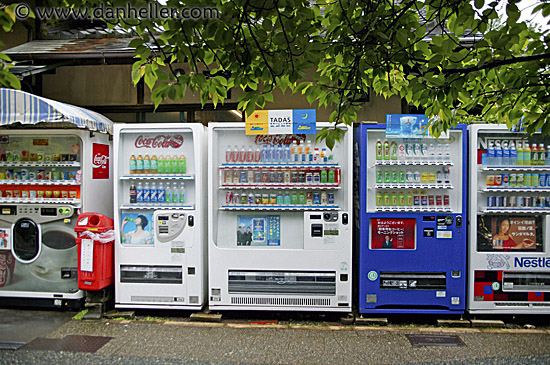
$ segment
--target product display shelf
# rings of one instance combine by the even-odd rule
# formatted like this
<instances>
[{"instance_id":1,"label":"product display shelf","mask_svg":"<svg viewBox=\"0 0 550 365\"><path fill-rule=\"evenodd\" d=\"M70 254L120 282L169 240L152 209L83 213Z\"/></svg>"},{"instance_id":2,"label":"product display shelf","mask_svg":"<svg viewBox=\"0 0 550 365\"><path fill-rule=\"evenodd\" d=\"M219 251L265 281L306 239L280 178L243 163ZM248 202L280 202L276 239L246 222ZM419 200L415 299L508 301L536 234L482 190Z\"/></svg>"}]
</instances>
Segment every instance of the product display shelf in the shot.
<instances>
[{"instance_id":1,"label":"product display shelf","mask_svg":"<svg viewBox=\"0 0 550 365\"><path fill-rule=\"evenodd\" d=\"M78 162L68 161L59 162L55 161L49 162L22 161L15 162L7 161L0 161L0 167L9 167L7 168L16 167L28 167L26 168L33 167L79 167L82 165Z\"/></svg>"},{"instance_id":2,"label":"product display shelf","mask_svg":"<svg viewBox=\"0 0 550 365\"><path fill-rule=\"evenodd\" d=\"M124 210L156 210L171 209L194 210L196 205L192 204L181 204L159 203L155 203L145 204L141 203L131 204L125 204L120 206L119 209Z\"/></svg>"},{"instance_id":3,"label":"product display shelf","mask_svg":"<svg viewBox=\"0 0 550 365\"><path fill-rule=\"evenodd\" d=\"M222 163L219 167L220 169L243 168L251 168L282 169L286 169L290 167L299 168L342 168L338 163L290 163L282 162L280 163L238 163L240 164Z\"/></svg>"},{"instance_id":4,"label":"product display shelf","mask_svg":"<svg viewBox=\"0 0 550 365\"><path fill-rule=\"evenodd\" d=\"M426 184L396 183L378 183L373 187L376 189L438 189L449 190L453 189L453 186L449 184L440 184L434 183L430 184L430 183Z\"/></svg>"},{"instance_id":5,"label":"product display shelf","mask_svg":"<svg viewBox=\"0 0 550 365\"><path fill-rule=\"evenodd\" d=\"M271 185L267 185L245 184L241 185L235 184L229 185L223 185L218 188L223 189L240 189L245 188L249 189L266 190L272 189L289 190L317 189L337 190L342 188L341 186L336 184L321 184L317 185L309 184L289 184L279 185L275 184Z\"/></svg>"},{"instance_id":6,"label":"product display shelf","mask_svg":"<svg viewBox=\"0 0 550 365\"><path fill-rule=\"evenodd\" d=\"M376 160L374 166L453 166L454 164L450 161L414 161L394 160Z\"/></svg>"},{"instance_id":7,"label":"product display shelf","mask_svg":"<svg viewBox=\"0 0 550 365\"><path fill-rule=\"evenodd\" d=\"M53 181L45 180L0 180L0 185L29 185L52 186L58 185L69 186L77 186L81 184L75 180L51 180Z\"/></svg>"},{"instance_id":8,"label":"product display shelf","mask_svg":"<svg viewBox=\"0 0 550 365\"><path fill-rule=\"evenodd\" d=\"M251 204L249 205L222 205L218 210L253 211L268 211L272 210L283 211L311 211L336 210L340 210L339 206L333 205L283 205L265 204L259 205Z\"/></svg>"},{"instance_id":9,"label":"product display shelf","mask_svg":"<svg viewBox=\"0 0 550 365\"><path fill-rule=\"evenodd\" d=\"M80 205L81 201L80 199L75 199L53 198L0 198L0 203L19 204L69 204L73 205L78 206Z\"/></svg>"},{"instance_id":10,"label":"product display shelf","mask_svg":"<svg viewBox=\"0 0 550 365\"><path fill-rule=\"evenodd\" d=\"M530 192L534 193L537 192L546 193L550 192L550 187L540 187L536 186L528 187L530 186L526 186L524 187L488 187L482 190L479 191L482 192Z\"/></svg>"},{"instance_id":11,"label":"product display shelf","mask_svg":"<svg viewBox=\"0 0 550 365\"><path fill-rule=\"evenodd\" d=\"M452 213L452 209L449 207L445 207L423 206L416 207L406 206L393 206L389 207L385 206L383 207L376 207L376 212L419 212L423 213L442 212Z\"/></svg>"},{"instance_id":12,"label":"product display shelf","mask_svg":"<svg viewBox=\"0 0 550 365\"><path fill-rule=\"evenodd\" d=\"M176 180L174 179L181 180L192 180L195 178L194 174L137 174L133 174L131 175L126 175L120 176L120 180Z\"/></svg>"},{"instance_id":13,"label":"product display shelf","mask_svg":"<svg viewBox=\"0 0 550 365\"><path fill-rule=\"evenodd\" d=\"M491 213L514 214L550 214L550 208L531 207L521 208L499 207L489 208L482 209L477 213L484 214Z\"/></svg>"},{"instance_id":14,"label":"product display shelf","mask_svg":"<svg viewBox=\"0 0 550 365\"><path fill-rule=\"evenodd\" d=\"M550 166L546 165L536 166L538 165L528 166L515 166L511 165L505 166L488 166L482 165L478 167L479 171L550 171Z\"/></svg>"}]
</instances>

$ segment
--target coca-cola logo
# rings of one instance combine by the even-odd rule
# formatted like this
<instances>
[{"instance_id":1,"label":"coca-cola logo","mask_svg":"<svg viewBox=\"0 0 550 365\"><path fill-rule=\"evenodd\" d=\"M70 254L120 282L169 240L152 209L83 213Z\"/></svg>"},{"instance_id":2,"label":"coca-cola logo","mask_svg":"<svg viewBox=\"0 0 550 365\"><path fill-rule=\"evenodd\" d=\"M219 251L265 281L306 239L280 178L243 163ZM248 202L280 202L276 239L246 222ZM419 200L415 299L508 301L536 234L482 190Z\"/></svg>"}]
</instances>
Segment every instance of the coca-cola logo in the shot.
<instances>
[{"instance_id":1,"label":"coca-cola logo","mask_svg":"<svg viewBox=\"0 0 550 365\"><path fill-rule=\"evenodd\" d=\"M14 265L15 265L13 257L10 252L2 252L0 255L0 287L4 286L9 282L12 275L13 275Z\"/></svg>"},{"instance_id":2,"label":"coca-cola logo","mask_svg":"<svg viewBox=\"0 0 550 365\"><path fill-rule=\"evenodd\" d=\"M141 135L136 138L135 144L135 148L178 148L182 146L183 142L183 135L158 135L154 137L145 137Z\"/></svg>"},{"instance_id":3,"label":"coca-cola logo","mask_svg":"<svg viewBox=\"0 0 550 365\"><path fill-rule=\"evenodd\" d=\"M257 135L255 138L255 144L260 145L264 144L275 145L289 145L296 141L302 143L306 141L306 134L290 134L288 135L278 134L276 135Z\"/></svg>"},{"instance_id":4,"label":"coca-cola logo","mask_svg":"<svg viewBox=\"0 0 550 365\"><path fill-rule=\"evenodd\" d=\"M98 153L94 155L92 162L93 167L96 168L100 168L106 166L107 166L108 161L109 157L107 155L103 155L103 154Z\"/></svg>"}]
</instances>

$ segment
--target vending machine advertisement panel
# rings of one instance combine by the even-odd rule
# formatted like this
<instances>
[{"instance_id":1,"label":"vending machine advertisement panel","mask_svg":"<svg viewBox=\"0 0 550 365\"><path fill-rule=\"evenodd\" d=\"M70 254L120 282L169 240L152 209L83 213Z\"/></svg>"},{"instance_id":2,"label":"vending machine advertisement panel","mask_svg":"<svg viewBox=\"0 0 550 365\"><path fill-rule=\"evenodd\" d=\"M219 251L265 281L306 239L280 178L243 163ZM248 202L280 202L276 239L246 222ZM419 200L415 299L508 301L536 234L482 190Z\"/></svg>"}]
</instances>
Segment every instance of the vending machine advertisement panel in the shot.
<instances>
[{"instance_id":1,"label":"vending machine advertisement panel","mask_svg":"<svg viewBox=\"0 0 550 365\"><path fill-rule=\"evenodd\" d=\"M303 121L304 116L298 118L296 111L261 111L254 114L266 118L248 125L248 134L244 123L210 123L208 129L209 161L209 211L209 308L219 310L258 310L351 311L352 199L352 130L344 126L345 135L330 151L323 142L315 143L317 130L331 126L327 123L292 125L292 119ZM266 123L268 114L271 120L289 121L288 125Z\"/></svg>"},{"instance_id":2,"label":"vending machine advertisement panel","mask_svg":"<svg viewBox=\"0 0 550 365\"><path fill-rule=\"evenodd\" d=\"M512 132L504 125L479 125L470 125L470 206L469 222L470 226L468 310L472 313L500 313L529 314L550 313L550 250L547 246L549 239L549 222L547 218L550 211L550 167L547 155L550 140L537 133L531 136L521 132Z\"/></svg>"},{"instance_id":3,"label":"vending machine advertisement panel","mask_svg":"<svg viewBox=\"0 0 550 365\"><path fill-rule=\"evenodd\" d=\"M202 164L206 162L205 131L201 124L148 124L115 125L115 141L114 139L116 182L114 188L115 212L115 308L179 309L200 310L206 301L206 256L205 252L206 226L206 182L204 178L205 171Z\"/></svg>"},{"instance_id":4,"label":"vending machine advertisement panel","mask_svg":"<svg viewBox=\"0 0 550 365\"><path fill-rule=\"evenodd\" d=\"M362 124L356 129L355 144L357 169L356 182L359 193L359 312L366 313L460 313L465 311L466 261L466 202L467 167L463 159L467 145L466 126L458 126L436 139L426 134L424 115L388 115L388 124Z\"/></svg>"}]
</instances>

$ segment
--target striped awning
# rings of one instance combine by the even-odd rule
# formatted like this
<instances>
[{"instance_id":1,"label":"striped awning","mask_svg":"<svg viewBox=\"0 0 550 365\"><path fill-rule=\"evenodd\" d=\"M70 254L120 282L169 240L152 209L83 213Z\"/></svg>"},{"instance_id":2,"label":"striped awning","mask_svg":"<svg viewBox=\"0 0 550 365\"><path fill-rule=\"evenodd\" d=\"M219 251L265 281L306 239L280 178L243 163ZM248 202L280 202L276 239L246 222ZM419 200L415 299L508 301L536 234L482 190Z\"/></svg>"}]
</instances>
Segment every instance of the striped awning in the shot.
<instances>
[{"instance_id":1,"label":"striped awning","mask_svg":"<svg viewBox=\"0 0 550 365\"><path fill-rule=\"evenodd\" d=\"M113 122L101 114L82 108L41 97L28 93L19 90L0 88L0 126L17 123L34 125L40 123L71 123L77 127L104 133L112 134L113 130Z\"/></svg>"}]
</instances>

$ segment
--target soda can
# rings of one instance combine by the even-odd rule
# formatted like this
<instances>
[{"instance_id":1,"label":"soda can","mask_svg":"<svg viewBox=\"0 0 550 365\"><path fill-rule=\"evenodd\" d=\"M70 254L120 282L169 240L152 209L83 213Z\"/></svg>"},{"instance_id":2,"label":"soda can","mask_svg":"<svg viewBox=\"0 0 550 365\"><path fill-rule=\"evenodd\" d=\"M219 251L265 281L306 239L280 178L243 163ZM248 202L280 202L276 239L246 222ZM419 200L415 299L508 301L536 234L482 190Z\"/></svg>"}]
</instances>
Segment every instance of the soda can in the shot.
<instances>
[{"instance_id":1,"label":"soda can","mask_svg":"<svg viewBox=\"0 0 550 365\"><path fill-rule=\"evenodd\" d=\"M275 171L271 171L269 174L269 183L275 183L277 178L276 173Z\"/></svg>"},{"instance_id":2,"label":"soda can","mask_svg":"<svg viewBox=\"0 0 550 365\"><path fill-rule=\"evenodd\" d=\"M309 191L307 192L306 193L306 202L308 205L312 205L313 203L313 193Z\"/></svg>"},{"instance_id":3,"label":"soda can","mask_svg":"<svg viewBox=\"0 0 550 365\"><path fill-rule=\"evenodd\" d=\"M501 196L497 196L495 197L495 201L494 203L496 207L503 207L503 197Z\"/></svg>"},{"instance_id":4,"label":"soda can","mask_svg":"<svg viewBox=\"0 0 550 365\"><path fill-rule=\"evenodd\" d=\"M261 204L262 204L262 195L260 194L255 194L254 197L254 203L258 205Z\"/></svg>"},{"instance_id":5,"label":"soda can","mask_svg":"<svg viewBox=\"0 0 550 365\"><path fill-rule=\"evenodd\" d=\"M269 173L267 171L263 171L262 173L261 171L261 183L269 183Z\"/></svg>"},{"instance_id":6,"label":"soda can","mask_svg":"<svg viewBox=\"0 0 550 365\"><path fill-rule=\"evenodd\" d=\"M507 196L503 196L502 199L502 206L505 207L509 207L509 197Z\"/></svg>"},{"instance_id":7,"label":"soda can","mask_svg":"<svg viewBox=\"0 0 550 365\"><path fill-rule=\"evenodd\" d=\"M334 204L334 193L328 193L328 204L330 205Z\"/></svg>"},{"instance_id":8,"label":"soda can","mask_svg":"<svg viewBox=\"0 0 550 365\"><path fill-rule=\"evenodd\" d=\"M283 183L284 181L284 175L283 171L277 171L276 174L276 179L277 183Z\"/></svg>"},{"instance_id":9,"label":"soda can","mask_svg":"<svg viewBox=\"0 0 550 365\"><path fill-rule=\"evenodd\" d=\"M25 190L22 190L21 193L21 197L24 198L29 198L29 191Z\"/></svg>"},{"instance_id":10,"label":"soda can","mask_svg":"<svg viewBox=\"0 0 550 365\"><path fill-rule=\"evenodd\" d=\"M539 174L531 174L531 186L535 186L538 187L539 185Z\"/></svg>"},{"instance_id":11,"label":"soda can","mask_svg":"<svg viewBox=\"0 0 550 365\"><path fill-rule=\"evenodd\" d=\"M539 175L539 186L542 187L546 187L547 179L547 174L542 173L540 174Z\"/></svg>"},{"instance_id":12,"label":"soda can","mask_svg":"<svg viewBox=\"0 0 550 365\"><path fill-rule=\"evenodd\" d=\"M306 183L306 173L304 171L300 171L299 174L299 181L297 182L302 183Z\"/></svg>"},{"instance_id":13,"label":"soda can","mask_svg":"<svg viewBox=\"0 0 550 365\"><path fill-rule=\"evenodd\" d=\"M511 173L509 179L509 186L512 187L517 185L517 174L513 173Z\"/></svg>"},{"instance_id":14,"label":"soda can","mask_svg":"<svg viewBox=\"0 0 550 365\"><path fill-rule=\"evenodd\" d=\"M338 184L342 183L341 182L341 171L340 169L336 169L335 172L336 172L335 181Z\"/></svg>"},{"instance_id":15,"label":"soda can","mask_svg":"<svg viewBox=\"0 0 550 365\"><path fill-rule=\"evenodd\" d=\"M524 207L525 205L525 201L524 196L517 196L517 207Z\"/></svg>"},{"instance_id":16,"label":"soda can","mask_svg":"<svg viewBox=\"0 0 550 365\"><path fill-rule=\"evenodd\" d=\"M450 196L447 194L446 193L443 197L443 205L445 206L449 206L450 204Z\"/></svg>"},{"instance_id":17,"label":"soda can","mask_svg":"<svg viewBox=\"0 0 550 365\"><path fill-rule=\"evenodd\" d=\"M294 183L298 183L298 172L294 171L291 174L291 182Z\"/></svg>"},{"instance_id":18,"label":"soda can","mask_svg":"<svg viewBox=\"0 0 550 365\"><path fill-rule=\"evenodd\" d=\"M501 186L502 184L502 176L500 175L494 175L494 185L497 186Z\"/></svg>"},{"instance_id":19,"label":"soda can","mask_svg":"<svg viewBox=\"0 0 550 365\"><path fill-rule=\"evenodd\" d=\"M523 200L524 201L524 205L522 206L527 207L531 207L532 205L532 197L528 196L525 196Z\"/></svg>"},{"instance_id":20,"label":"soda can","mask_svg":"<svg viewBox=\"0 0 550 365\"><path fill-rule=\"evenodd\" d=\"M430 206L434 206L435 204L435 196L430 194L429 196L428 194L428 205Z\"/></svg>"},{"instance_id":21,"label":"soda can","mask_svg":"<svg viewBox=\"0 0 550 365\"><path fill-rule=\"evenodd\" d=\"M523 186L531 186L531 174L525 173L527 174L524 174Z\"/></svg>"},{"instance_id":22,"label":"soda can","mask_svg":"<svg viewBox=\"0 0 550 365\"><path fill-rule=\"evenodd\" d=\"M488 175L487 178L487 186L491 186L495 185L494 180L495 180L495 176L493 175Z\"/></svg>"},{"instance_id":23,"label":"soda can","mask_svg":"<svg viewBox=\"0 0 550 365\"><path fill-rule=\"evenodd\" d=\"M23 169L21 170L20 171L20 179L22 180L26 180L30 179L28 177L28 171L27 169Z\"/></svg>"},{"instance_id":24,"label":"soda can","mask_svg":"<svg viewBox=\"0 0 550 365\"><path fill-rule=\"evenodd\" d=\"M546 196L545 199L545 208L550 208L550 196Z\"/></svg>"},{"instance_id":25,"label":"soda can","mask_svg":"<svg viewBox=\"0 0 550 365\"><path fill-rule=\"evenodd\" d=\"M240 174L239 170L234 170L233 173L233 184L238 184L240 181Z\"/></svg>"},{"instance_id":26,"label":"soda can","mask_svg":"<svg viewBox=\"0 0 550 365\"><path fill-rule=\"evenodd\" d=\"M313 195L313 204L315 205L319 205L320 203L320 193L318 192L314 192Z\"/></svg>"},{"instance_id":27,"label":"soda can","mask_svg":"<svg viewBox=\"0 0 550 365\"><path fill-rule=\"evenodd\" d=\"M226 194L226 204L231 204L233 199L233 193L231 191L227 191Z\"/></svg>"},{"instance_id":28,"label":"soda can","mask_svg":"<svg viewBox=\"0 0 550 365\"><path fill-rule=\"evenodd\" d=\"M509 185L510 174L502 174L502 186L504 186L508 187Z\"/></svg>"},{"instance_id":29,"label":"soda can","mask_svg":"<svg viewBox=\"0 0 550 365\"><path fill-rule=\"evenodd\" d=\"M422 194L421 197L421 205L423 206L427 206L428 204L428 196L424 194Z\"/></svg>"},{"instance_id":30,"label":"soda can","mask_svg":"<svg viewBox=\"0 0 550 365\"><path fill-rule=\"evenodd\" d=\"M291 177L289 176L291 176L290 171L286 170L284 172L284 183L288 184L292 181L290 181Z\"/></svg>"},{"instance_id":31,"label":"soda can","mask_svg":"<svg viewBox=\"0 0 550 365\"><path fill-rule=\"evenodd\" d=\"M518 173L517 176L516 182L515 186L520 186L520 187L524 185L524 174L522 173Z\"/></svg>"},{"instance_id":32,"label":"soda can","mask_svg":"<svg viewBox=\"0 0 550 365\"><path fill-rule=\"evenodd\" d=\"M247 172L243 170L244 171L240 171L240 183L245 183L249 182L247 180Z\"/></svg>"},{"instance_id":33,"label":"soda can","mask_svg":"<svg viewBox=\"0 0 550 365\"><path fill-rule=\"evenodd\" d=\"M254 182L257 183L261 183L262 179L262 173L259 171L255 171L254 174Z\"/></svg>"},{"instance_id":34,"label":"soda can","mask_svg":"<svg viewBox=\"0 0 550 365\"><path fill-rule=\"evenodd\" d=\"M436 201L436 206L442 206L442 196L440 195L436 195L435 199Z\"/></svg>"},{"instance_id":35,"label":"soda can","mask_svg":"<svg viewBox=\"0 0 550 365\"><path fill-rule=\"evenodd\" d=\"M317 185L320 184L320 174L319 172L315 172L314 174L313 172L313 183Z\"/></svg>"},{"instance_id":36,"label":"soda can","mask_svg":"<svg viewBox=\"0 0 550 365\"><path fill-rule=\"evenodd\" d=\"M517 205L517 197L515 195L511 195L509 201L510 207L516 207Z\"/></svg>"},{"instance_id":37,"label":"soda can","mask_svg":"<svg viewBox=\"0 0 550 365\"><path fill-rule=\"evenodd\" d=\"M487 207L494 207L495 205L495 197L493 196L488 196L487 199Z\"/></svg>"},{"instance_id":38,"label":"soda can","mask_svg":"<svg viewBox=\"0 0 550 365\"><path fill-rule=\"evenodd\" d=\"M420 204L420 197L415 191L413 198L413 205L415 206L419 206Z\"/></svg>"}]
</instances>

